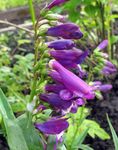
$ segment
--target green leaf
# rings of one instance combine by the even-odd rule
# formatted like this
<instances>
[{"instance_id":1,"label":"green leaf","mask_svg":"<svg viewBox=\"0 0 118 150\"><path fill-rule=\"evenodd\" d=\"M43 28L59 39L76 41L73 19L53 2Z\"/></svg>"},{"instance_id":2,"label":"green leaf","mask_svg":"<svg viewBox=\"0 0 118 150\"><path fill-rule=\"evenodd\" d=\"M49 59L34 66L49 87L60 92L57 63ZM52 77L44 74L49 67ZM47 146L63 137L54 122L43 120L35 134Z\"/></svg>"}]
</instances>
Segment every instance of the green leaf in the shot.
<instances>
[{"instance_id":1,"label":"green leaf","mask_svg":"<svg viewBox=\"0 0 118 150\"><path fill-rule=\"evenodd\" d=\"M98 15L99 11L99 8L96 6L92 5L88 5L85 7L85 11L87 14L88 15L92 17L96 17L94 16Z\"/></svg>"},{"instance_id":2,"label":"green leaf","mask_svg":"<svg viewBox=\"0 0 118 150\"><path fill-rule=\"evenodd\" d=\"M72 149L75 149L73 148L78 147L82 144L86 137L89 130L89 128L86 129L79 134L81 135L77 135L79 136L73 141L72 145Z\"/></svg>"},{"instance_id":3,"label":"green leaf","mask_svg":"<svg viewBox=\"0 0 118 150\"><path fill-rule=\"evenodd\" d=\"M114 35L113 34L110 38L111 44L114 44L118 42L118 36Z\"/></svg>"},{"instance_id":4,"label":"green leaf","mask_svg":"<svg viewBox=\"0 0 118 150\"><path fill-rule=\"evenodd\" d=\"M96 135L103 140L110 139L110 135L109 137L108 133L106 133L106 131L100 127L100 125L96 122L91 120L85 119L83 122L82 127L85 128L89 127L89 129L88 133L91 137L95 138Z\"/></svg>"},{"instance_id":5,"label":"green leaf","mask_svg":"<svg viewBox=\"0 0 118 150\"><path fill-rule=\"evenodd\" d=\"M113 140L114 142L115 150L118 150L118 137L114 129L108 116L107 114L107 120L111 131Z\"/></svg>"},{"instance_id":6,"label":"green leaf","mask_svg":"<svg viewBox=\"0 0 118 150\"><path fill-rule=\"evenodd\" d=\"M8 103L6 98L1 89L0 90L0 111L4 120L4 118L9 119L15 119L15 117L11 108L10 104Z\"/></svg>"},{"instance_id":7,"label":"green leaf","mask_svg":"<svg viewBox=\"0 0 118 150\"><path fill-rule=\"evenodd\" d=\"M28 148L28 150L39 150L40 147L40 150L43 150L43 147L41 138L38 133L38 131L37 131L32 123L32 122L29 121L28 119L29 119L27 115L25 114L23 114L23 115L17 118L18 123L20 126L23 132L23 134L25 138Z\"/></svg>"},{"instance_id":8,"label":"green leaf","mask_svg":"<svg viewBox=\"0 0 118 150\"><path fill-rule=\"evenodd\" d=\"M28 150L28 149L25 139L23 135L23 133L19 125L17 124L16 119L11 108L11 107L8 102L7 99L3 93L1 89L0 90L0 109L2 116L5 127L6 132L7 136L7 140L10 148L10 150Z\"/></svg>"},{"instance_id":9,"label":"green leaf","mask_svg":"<svg viewBox=\"0 0 118 150\"><path fill-rule=\"evenodd\" d=\"M4 121L7 135L7 139L10 149L11 150L29 150L27 146L27 144L24 137L21 129L18 125L15 119L14 121L10 119L5 119Z\"/></svg>"}]
</instances>

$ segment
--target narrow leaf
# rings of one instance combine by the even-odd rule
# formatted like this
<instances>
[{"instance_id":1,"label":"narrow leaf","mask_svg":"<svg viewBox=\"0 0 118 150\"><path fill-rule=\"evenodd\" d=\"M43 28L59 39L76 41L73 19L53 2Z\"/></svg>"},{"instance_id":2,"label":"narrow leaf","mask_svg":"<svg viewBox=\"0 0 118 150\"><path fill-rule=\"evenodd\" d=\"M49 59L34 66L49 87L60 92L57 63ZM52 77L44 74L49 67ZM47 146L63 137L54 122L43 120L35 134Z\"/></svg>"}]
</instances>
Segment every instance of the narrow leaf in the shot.
<instances>
[{"instance_id":1,"label":"narrow leaf","mask_svg":"<svg viewBox=\"0 0 118 150\"><path fill-rule=\"evenodd\" d=\"M107 116L107 120L112 134L112 137L114 142L115 150L118 150L118 137L114 129L108 116L108 113Z\"/></svg>"}]
</instances>

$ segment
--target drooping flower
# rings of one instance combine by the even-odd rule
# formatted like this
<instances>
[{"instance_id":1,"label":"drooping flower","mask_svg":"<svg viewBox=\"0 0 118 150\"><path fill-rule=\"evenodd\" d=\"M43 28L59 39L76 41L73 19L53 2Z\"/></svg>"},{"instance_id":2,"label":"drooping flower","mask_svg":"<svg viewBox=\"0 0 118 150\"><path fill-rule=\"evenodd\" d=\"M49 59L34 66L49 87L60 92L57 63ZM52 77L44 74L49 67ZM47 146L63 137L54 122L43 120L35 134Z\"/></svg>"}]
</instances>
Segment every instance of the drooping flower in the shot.
<instances>
[{"instance_id":1,"label":"drooping flower","mask_svg":"<svg viewBox=\"0 0 118 150\"><path fill-rule=\"evenodd\" d=\"M40 99L48 103L54 107L56 107L56 108L65 110L69 108L71 106L72 102L70 101L66 101L61 99L58 94L54 93L46 93L44 94L40 94Z\"/></svg>"},{"instance_id":2,"label":"drooping flower","mask_svg":"<svg viewBox=\"0 0 118 150\"><path fill-rule=\"evenodd\" d=\"M59 82L61 83L62 81L60 74L56 71L54 70L52 70L48 72L48 74L54 81Z\"/></svg>"},{"instance_id":3,"label":"drooping flower","mask_svg":"<svg viewBox=\"0 0 118 150\"><path fill-rule=\"evenodd\" d=\"M66 89L64 89L60 91L59 95L62 100L70 100L74 97L73 93Z\"/></svg>"},{"instance_id":4,"label":"drooping flower","mask_svg":"<svg viewBox=\"0 0 118 150\"><path fill-rule=\"evenodd\" d=\"M74 49L72 50L59 50L61 51L52 50L50 51L50 55L53 57L61 64L65 67L68 68L76 68L78 64L82 63L88 55L88 51L82 52L81 50L77 49L76 50Z\"/></svg>"},{"instance_id":5,"label":"drooping flower","mask_svg":"<svg viewBox=\"0 0 118 150\"><path fill-rule=\"evenodd\" d=\"M64 38L65 39L78 39L82 38L83 35L78 26L72 23L64 23L66 24L62 24L54 27L49 28L47 32L47 36L60 37Z\"/></svg>"},{"instance_id":6,"label":"drooping flower","mask_svg":"<svg viewBox=\"0 0 118 150\"><path fill-rule=\"evenodd\" d=\"M70 0L54 0L46 7L49 9L53 8L54 7L62 4Z\"/></svg>"},{"instance_id":7,"label":"drooping flower","mask_svg":"<svg viewBox=\"0 0 118 150\"><path fill-rule=\"evenodd\" d=\"M69 125L67 121L67 119L61 118L53 118L55 119L51 119L43 123L35 123L35 127L42 132L46 134L58 134L67 129Z\"/></svg>"},{"instance_id":8,"label":"drooping flower","mask_svg":"<svg viewBox=\"0 0 118 150\"><path fill-rule=\"evenodd\" d=\"M94 94L91 87L88 84L78 77L76 75L65 68L55 60L51 60L53 61L50 61L49 66L53 69L57 71L61 77L63 83L67 89L80 97L84 97L88 99L90 99L94 98Z\"/></svg>"},{"instance_id":9,"label":"drooping flower","mask_svg":"<svg viewBox=\"0 0 118 150\"><path fill-rule=\"evenodd\" d=\"M57 40L50 42L47 43L48 47L48 48L52 48L56 50L61 50L68 49L72 49L75 45L75 44L72 40L68 40L60 39L62 40Z\"/></svg>"},{"instance_id":10,"label":"drooping flower","mask_svg":"<svg viewBox=\"0 0 118 150\"><path fill-rule=\"evenodd\" d=\"M45 86L45 90L48 92L50 92L57 93L57 95L60 91L65 89L64 85L60 84L49 84Z\"/></svg>"}]
</instances>

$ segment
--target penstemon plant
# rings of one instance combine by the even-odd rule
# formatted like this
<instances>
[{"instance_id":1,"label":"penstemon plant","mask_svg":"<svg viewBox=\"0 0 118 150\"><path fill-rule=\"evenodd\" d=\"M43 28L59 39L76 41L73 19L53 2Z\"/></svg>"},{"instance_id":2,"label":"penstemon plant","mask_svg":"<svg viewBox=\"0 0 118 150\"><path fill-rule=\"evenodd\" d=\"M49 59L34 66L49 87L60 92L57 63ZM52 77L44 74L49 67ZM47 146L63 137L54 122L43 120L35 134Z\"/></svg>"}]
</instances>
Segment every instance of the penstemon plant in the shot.
<instances>
[{"instance_id":1,"label":"penstemon plant","mask_svg":"<svg viewBox=\"0 0 118 150\"><path fill-rule=\"evenodd\" d=\"M105 40L98 45L96 49L92 52L88 50L84 51L78 48L76 44L77 40L79 40L84 36L80 29L76 24L67 21L67 17L59 14L55 14L50 10L54 7L62 4L67 2L69 0L53 0L50 4L45 7L40 13L40 17L35 21L34 13L33 13L34 32L31 33L34 35L34 53L33 76L31 80L30 93L29 99L26 105L26 112L20 116L16 118L2 91L0 93L1 96L0 101L0 108L3 119L3 123L5 127L8 143L11 150L44 150L59 149L63 150L88 149L92 149L87 145L83 144L83 142L87 134L88 134L94 138L96 135L102 139L110 139L109 135L101 128L99 124L92 120L87 119L87 117L90 113L90 110L85 107L87 102L96 98L103 99L101 92L106 92L112 88L112 84L102 84L101 80L104 76L108 76L116 72L116 67L109 60L107 54L102 51L107 45L109 41Z\"/></svg>"}]
</instances>

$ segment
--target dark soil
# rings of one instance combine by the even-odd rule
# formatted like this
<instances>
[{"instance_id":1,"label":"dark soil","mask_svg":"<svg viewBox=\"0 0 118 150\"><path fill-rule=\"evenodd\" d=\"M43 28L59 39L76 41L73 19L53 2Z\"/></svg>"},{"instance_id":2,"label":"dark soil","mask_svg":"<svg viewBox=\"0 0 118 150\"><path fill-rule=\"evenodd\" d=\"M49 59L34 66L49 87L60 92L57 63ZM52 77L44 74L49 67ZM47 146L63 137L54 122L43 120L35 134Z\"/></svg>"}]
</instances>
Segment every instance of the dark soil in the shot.
<instances>
[{"instance_id":1,"label":"dark soil","mask_svg":"<svg viewBox=\"0 0 118 150\"><path fill-rule=\"evenodd\" d=\"M111 135L111 134L108 123L106 117L106 113L108 113L109 117L114 128L117 134L118 134L118 73L115 78L112 81L113 88L110 92L105 94L104 96L104 100L95 100L88 103L89 107L93 108L91 114L91 119L96 120L101 126L102 127ZM87 137L85 143L90 144L91 147L95 150L114 150L114 145L112 139L104 141L99 139L99 138L92 139L91 137Z\"/></svg>"}]
</instances>

